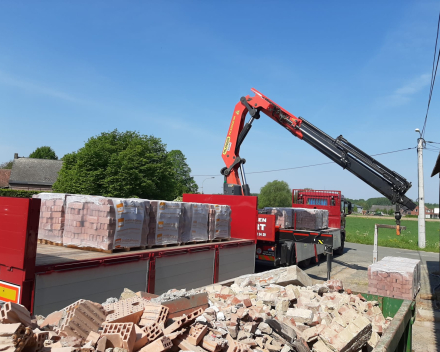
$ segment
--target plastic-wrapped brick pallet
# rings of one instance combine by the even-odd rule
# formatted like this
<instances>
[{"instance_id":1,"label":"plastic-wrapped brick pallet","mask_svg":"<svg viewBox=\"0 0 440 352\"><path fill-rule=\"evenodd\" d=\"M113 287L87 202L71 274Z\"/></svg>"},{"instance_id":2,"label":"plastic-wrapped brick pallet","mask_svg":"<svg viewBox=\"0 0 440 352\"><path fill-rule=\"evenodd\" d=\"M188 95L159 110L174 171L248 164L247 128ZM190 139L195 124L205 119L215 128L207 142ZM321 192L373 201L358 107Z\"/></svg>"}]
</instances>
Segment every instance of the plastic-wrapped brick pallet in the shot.
<instances>
[{"instance_id":1,"label":"plastic-wrapped brick pallet","mask_svg":"<svg viewBox=\"0 0 440 352\"><path fill-rule=\"evenodd\" d=\"M182 235L182 242L203 241L208 240L208 226L210 206L209 204L195 203L182 203L183 208L183 212L184 224Z\"/></svg>"},{"instance_id":2,"label":"plastic-wrapped brick pallet","mask_svg":"<svg viewBox=\"0 0 440 352\"><path fill-rule=\"evenodd\" d=\"M328 210L316 209L298 208L294 208L296 219L296 229L313 230L318 230L328 228Z\"/></svg>"},{"instance_id":3,"label":"plastic-wrapped brick pallet","mask_svg":"<svg viewBox=\"0 0 440 352\"><path fill-rule=\"evenodd\" d=\"M40 193L32 197L41 199L40 217L39 223L38 236L39 239L47 240L56 243L63 244L63 234L65 218L65 204L66 194L62 193Z\"/></svg>"},{"instance_id":4,"label":"plastic-wrapped brick pallet","mask_svg":"<svg viewBox=\"0 0 440 352\"><path fill-rule=\"evenodd\" d=\"M181 235L183 232L184 224L182 203L180 202L161 201L151 200L150 203L150 218L148 238L148 245L151 246L155 245L176 244L181 243Z\"/></svg>"},{"instance_id":5,"label":"plastic-wrapped brick pallet","mask_svg":"<svg viewBox=\"0 0 440 352\"><path fill-rule=\"evenodd\" d=\"M231 238L231 210L230 206L226 205L210 205L209 228L209 240L220 238L229 239Z\"/></svg>"},{"instance_id":6,"label":"plastic-wrapped brick pallet","mask_svg":"<svg viewBox=\"0 0 440 352\"><path fill-rule=\"evenodd\" d=\"M114 239L114 248L127 248L138 247L145 244L142 243L142 235L144 224L144 220L146 212L146 204L149 201L138 199L123 199L113 198L112 200L115 208L116 218L116 225Z\"/></svg>"},{"instance_id":7,"label":"plastic-wrapped brick pallet","mask_svg":"<svg viewBox=\"0 0 440 352\"><path fill-rule=\"evenodd\" d=\"M150 205L150 201L145 199L141 199L144 203L144 210L145 210L143 222L142 227L140 246L147 246L148 242L148 237L150 221L150 210L151 212Z\"/></svg>"},{"instance_id":8,"label":"plastic-wrapped brick pallet","mask_svg":"<svg viewBox=\"0 0 440 352\"><path fill-rule=\"evenodd\" d=\"M369 266L368 269L368 293L375 294L402 299L414 299L420 288L421 273L420 272L420 260L397 257L385 257L380 261Z\"/></svg>"},{"instance_id":9,"label":"plastic-wrapped brick pallet","mask_svg":"<svg viewBox=\"0 0 440 352\"><path fill-rule=\"evenodd\" d=\"M109 250L113 249L114 243L114 238L116 227L116 216L114 204L111 199L99 196L86 196L77 195L73 196L67 196L66 201L66 205L65 226L63 236L64 245L73 245L79 247L86 247L97 248L105 250Z\"/></svg>"},{"instance_id":10,"label":"plastic-wrapped brick pallet","mask_svg":"<svg viewBox=\"0 0 440 352\"><path fill-rule=\"evenodd\" d=\"M276 226L280 226L280 228L293 228L294 216L294 208L265 207L264 210L266 214L270 214L275 215L276 222Z\"/></svg>"}]
</instances>

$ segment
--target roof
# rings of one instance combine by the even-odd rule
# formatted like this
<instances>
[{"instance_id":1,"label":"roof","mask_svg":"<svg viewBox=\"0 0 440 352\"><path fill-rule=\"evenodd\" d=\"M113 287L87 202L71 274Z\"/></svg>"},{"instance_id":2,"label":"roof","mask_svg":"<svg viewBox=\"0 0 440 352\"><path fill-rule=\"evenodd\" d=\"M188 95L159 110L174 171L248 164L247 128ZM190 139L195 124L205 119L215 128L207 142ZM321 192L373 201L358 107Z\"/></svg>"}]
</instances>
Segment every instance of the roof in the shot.
<instances>
[{"instance_id":1,"label":"roof","mask_svg":"<svg viewBox=\"0 0 440 352\"><path fill-rule=\"evenodd\" d=\"M395 210L395 205L372 205L370 209L370 211L375 211L380 210L378 211L385 210Z\"/></svg>"},{"instance_id":2,"label":"roof","mask_svg":"<svg viewBox=\"0 0 440 352\"><path fill-rule=\"evenodd\" d=\"M440 152L439 154L433 170L431 176L432 177L439 173L440 173Z\"/></svg>"},{"instance_id":3,"label":"roof","mask_svg":"<svg viewBox=\"0 0 440 352\"><path fill-rule=\"evenodd\" d=\"M57 179L58 173L62 167L63 161L57 160L26 158L14 159L10 177L9 184L21 184L44 185L53 185Z\"/></svg>"},{"instance_id":4,"label":"roof","mask_svg":"<svg viewBox=\"0 0 440 352\"><path fill-rule=\"evenodd\" d=\"M9 169L0 169L0 188L4 188L9 187L9 181L11 173L11 170Z\"/></svg>"}]
</instances>

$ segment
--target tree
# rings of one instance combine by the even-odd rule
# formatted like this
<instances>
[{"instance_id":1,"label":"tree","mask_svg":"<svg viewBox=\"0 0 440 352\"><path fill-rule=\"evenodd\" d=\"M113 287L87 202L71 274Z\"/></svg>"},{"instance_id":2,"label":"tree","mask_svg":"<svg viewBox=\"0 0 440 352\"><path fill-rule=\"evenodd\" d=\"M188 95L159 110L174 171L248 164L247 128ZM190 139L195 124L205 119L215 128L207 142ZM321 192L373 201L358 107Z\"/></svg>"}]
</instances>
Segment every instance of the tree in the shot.
<instances>
[{"instance_id":1,"label":"tree","mask_svg":"<svg viewBox=\"0 0 440 352\"><path fill-rule=\"evenodd\" d=\"M128 198L135 197L146 199L155 199L172 200L174 197L176 185L174 168L166 150L166 145L162 143L160 139L153 136L140 135L139 133L131 131L121 132L115 130L111 132L105 132L88 140L83 147L76 152L66 154L63 158L63 165L57 180L53 186L54 191L58 192Z\"/></svg>"},{"instance_id":2,"label":"tree","mask_svg":"<svg viewBox=\"0 0 440 352\"><path fill-rule=\"evenodd\" d=\"M358 211L358 210L357 206L354 206L352 211L354 212L352 213L357 213Z\"/></svg>"},{"instance_id":3,"label":"tree","mask_svg":"<svg viewBox=\"0 0 440 352\"><path fill-rule=\"evenodd\" d=\"M265 186L261 188L259 198L259 208L270 207L290 207L292 203L292 198L291 191L288 184L284 181L275 180L271 182L268 182Z\"/></svg>"},{"instance_id":4,"label":"tree","mask_svg":"<svg viewBox=\"0 0 440 352\"><path fill-rule=\"evenodd\" d=\"M29 158L43 159L58 160L58 156L57 156L52 148L48 146L43 146L38 148L28 156L30 157Z\"/></svg>"},{"instance_id":5,"label":"tree","mask_svg":"<svg viewBox=\"0 0 440 352\"><path fill-rule=\"evenodd\" d=\"M191 171L186 161L186 158L183 153L179 150L173 150L167 154L173 165L175 174L176 183L176 187L174 196L175 198L181 196L185 193L196 193L198 190L198 185L190 175Z\"/></svg>"},{"instance_id":6,"label":"tree","mask_svg":"<svg viewBox=\"0 0 440 352\"><path fill-rule=\"evenodd\" d=\"M12 169L13 161L14 160L9 160L11 161L4 162L0 164L0 169Z\"/></svg>"}]
</instances>

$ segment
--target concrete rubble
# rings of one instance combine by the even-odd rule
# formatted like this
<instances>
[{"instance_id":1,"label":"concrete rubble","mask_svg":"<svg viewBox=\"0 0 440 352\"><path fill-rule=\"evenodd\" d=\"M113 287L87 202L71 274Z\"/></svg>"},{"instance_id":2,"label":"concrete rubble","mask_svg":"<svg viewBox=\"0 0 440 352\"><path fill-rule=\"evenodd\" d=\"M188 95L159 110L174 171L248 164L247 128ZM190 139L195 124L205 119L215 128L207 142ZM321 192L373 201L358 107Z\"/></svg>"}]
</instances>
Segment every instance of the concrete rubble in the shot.
<instances>
[{"instance_id":1,"label":"concrete rubble","mask_svg":"<svg viewBox=\"0 0 440 352\"><path fill-rule=\"evenodd\" d=\"M313 285L311 279L297 267L293 266L259 274L243 276L222 284L217 284L191 291L172 290L159 296L143 292L135 292L125 289L119 300L114 297L101 304L85 300L80 300L59 311L46 316L31 316L25 307L12 303L4 304L0 311L0 351L35 352L154 352L170 351L219 352L290 352L294 351L337 352L353 352L365 349L371 352L392 319L383 316L378 301L367 301L363 296L345 292L341 281L335 280Z\"/></svg>"}]
</instances>

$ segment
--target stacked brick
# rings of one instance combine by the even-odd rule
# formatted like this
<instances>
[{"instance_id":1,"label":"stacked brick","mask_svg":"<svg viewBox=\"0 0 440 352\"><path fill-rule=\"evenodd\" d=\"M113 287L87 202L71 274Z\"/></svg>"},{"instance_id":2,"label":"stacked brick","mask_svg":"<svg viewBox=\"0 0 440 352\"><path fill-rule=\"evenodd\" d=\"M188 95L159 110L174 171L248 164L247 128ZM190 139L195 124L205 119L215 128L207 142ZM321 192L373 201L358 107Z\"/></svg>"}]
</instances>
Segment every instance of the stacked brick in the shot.
<instances>
[{"instance_id":1,"label":"stacked brick","mask_svg":"<svg viewBox=\"0 0 440 352\"><path fill-rule=\"evenodd\" d=\"M296 229L313 230L318 230L328 228L328 210L317 209L295 208L296 225Z\"/></svg>"},{"instance_id":2,"label":"stacked brick","mask_svg":"<svg viewBox=\"0 0 440 352\"><path fill-rule=\"evenodd\" d=\"M62 244L63 242L63 234L65 218L65 202L66 194L56 193L41 193L33 197L41 199L40 216L39 223L38 238L40 239Z\"/></svg>"},{"instance_id":3,"label":"stacked brick","mask_svg":"<svg viewBox=\"0 0 440 352\"><path fill-rule=\"evenodd\" d=\"M210 205L209 218L209 240L218 239L231 239L231 210L230 206L226 205Z\"/></svg>"},{"instance_id":4,"label":"stacked brick","mask_svg":"<svg viewBox=\"0 0 440 352\"><path fill-rule=\"evenodd\" d=\"M150 201L145 199L141 199L144 201L144 209L145 207L144 218L142 228L140 246L147 246L148 244L148 239L150 220L150 211L151 207L150 205Z\"/></svg>"},{"instance_id":5,"label":"stacked brick","mask_svg":"<svg viewBox=\"0 0 440 352\"><path fill-rule=\"evenodd\" d=\"M181 239L184 227L183 211L182 202L159 201L153 200L150 203L150 214L148 240L148 246L157 245L177 244L182 242Z\"/></svg>"},{"instance_id":6,"label":"stacked brick","mask_svg":"<svg viewBox=\"0 0 440 352\"><path fill-rule=\"evenodd\" d=\"M270 214L275 215L275 225L280 227L281 228L293 228L294 218L294 208L279 208L268 207L264 208L264 214Z\"/></svg>"},{"instance_id":7,"label":"stacked brick","mask_svg":"<svg viewBox=\"0 0 440 352\"><path fill-rule=\"evenodd\" d=\"M404 258L392 257L386 257L378 262L373 264L368 267L368 293L395 298L413 300L420 288L420 260L416 260Z\"/></svg>"},{"instance_id":8,"label":"stacked brick","mask_svg":"<svg viewBox=\"0 0 440 352\"><path fill-rule=\"evenodd\" d=\"M114 240L114 248L123 248L138 247L142 245L142 231L144 227L144 223L146 212L146 200L134 199L120 199L114 198L112 199L116 215L116 226Z\"/></svg>"},{"instance_id":9,"label":"stacked brick","mask_svg":"<svg viewBox=\"0 0 440 352\"><path fill-rule=\"evenodd\" d=\"M183 208L184 226L182 236L182 242L207 241L208 239L209 216L210 206L209 204L195 203L182 203Z\"/></svg>"},{"instance_id":10,"label":"stacked brick","mask_svg":"<svg viewBox=\"0 0 440 352\"><path fill-rule=\"evenodd\" d=\"M77 247L110 250L118 248L175 244L221 238L230 239L231 210L229 206L197 203L191 203L160 201L139 199L117 199L98 196L74 195L44 193L36 196L42 199L40 218L39 238L53 242Z\"/></svg>"},{"instance_id":11,"label":"stacked brick","mask_svg":"<svg viewBox=\"0 0 440 352\"><path fill-rule=\"evenodd\" d=\"M97 248L105 250L110 250L114 248L114 239L116 227L116 217L115 208L112 200L108 198L97 196L67 196L66 200L65 225L63 236L63 241L65 245L74 245L78 247L88 247Z\"/></svg>"}]
</instances>

